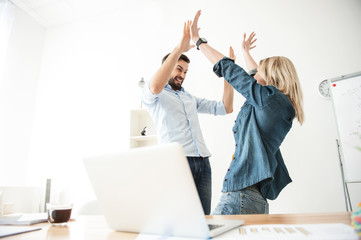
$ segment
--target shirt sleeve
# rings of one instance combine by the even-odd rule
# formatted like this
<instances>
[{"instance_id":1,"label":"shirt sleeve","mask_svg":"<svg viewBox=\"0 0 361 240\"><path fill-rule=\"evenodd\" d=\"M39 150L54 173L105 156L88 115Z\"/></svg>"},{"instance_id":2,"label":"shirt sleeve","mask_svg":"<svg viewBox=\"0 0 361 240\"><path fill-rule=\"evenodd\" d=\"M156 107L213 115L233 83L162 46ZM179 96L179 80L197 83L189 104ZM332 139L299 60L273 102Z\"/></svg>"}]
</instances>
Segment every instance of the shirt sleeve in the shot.
<instances>
[{"instance_id":1,"label":"shirt sleeve","mask_svg":"<svg viewBox=\"0 0 361 240\"><path fill-rule=\"evenodd\" d=\"M149 87L150 81L147 81L144 87L142 92L141 99L144 104L148 104L149 105L155 103L159 97L159 94L154 94L150 91Z\"/></svg>"},{"instance_id":2,"label":"shirt sleeve","mask_svg":"<svg viewBox=\"0 0 361 240\"><path fill-rule=\"evenodd\" d=\"M253 68L255 69L251 69L248 73L250 76L254 77L255 76L257 72L257 68Z\"/></svg>"},{"instance_id":3,"label":"shirt sleeve","mask_svg":"<svg viewBox=\"0 0 361 240\"><path fill-rule=\"evenodd\" d=\"M227 114L226 111L223 101L214 101L205 99L197 98L196 97L197 105L197 112L200 113L204 113L216 115L225 115Z\"/></svg>"},{"instance_id":4,"label":"shirt sleeve","mask_svg":"<svg viewBox=\"0 0 361 240\"><path fill-rule=\"evenodd\" d=\"M227 57L225 57L214 65L213 70L218 77L224 77L225 80L232 85L234 89L243 95L249 102L251 104L255 106L262 107L266 106L268 103L267 98L274 94L274 87L270 86L263 86L260 84L241 67L233 62L233 60Z\"/></svg>"}]
</instances>

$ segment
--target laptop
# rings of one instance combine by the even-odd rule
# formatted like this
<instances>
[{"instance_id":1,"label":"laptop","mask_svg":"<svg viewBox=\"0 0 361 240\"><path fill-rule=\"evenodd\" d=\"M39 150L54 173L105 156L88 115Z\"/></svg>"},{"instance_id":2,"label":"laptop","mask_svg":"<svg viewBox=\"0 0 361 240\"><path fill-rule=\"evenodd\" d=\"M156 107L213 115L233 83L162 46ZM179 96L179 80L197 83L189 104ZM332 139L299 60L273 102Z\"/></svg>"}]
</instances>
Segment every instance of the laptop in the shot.
<instances>
[{"instance_id":1,"label":"laptop","mask_svg":"<svg viewBox=\"0 0 361 240\"><path fill-rule=\"evenodd\" d=\"M181 145L177 143L172 143L132 149L121 153L85 158L84 163L92 186L99 202L108 225L116 231L131 232L169 236L201 238L205 239L219 235L243 224L244 220L228 220L206 219L188 163Z\"/></svg>"}]
</instances>

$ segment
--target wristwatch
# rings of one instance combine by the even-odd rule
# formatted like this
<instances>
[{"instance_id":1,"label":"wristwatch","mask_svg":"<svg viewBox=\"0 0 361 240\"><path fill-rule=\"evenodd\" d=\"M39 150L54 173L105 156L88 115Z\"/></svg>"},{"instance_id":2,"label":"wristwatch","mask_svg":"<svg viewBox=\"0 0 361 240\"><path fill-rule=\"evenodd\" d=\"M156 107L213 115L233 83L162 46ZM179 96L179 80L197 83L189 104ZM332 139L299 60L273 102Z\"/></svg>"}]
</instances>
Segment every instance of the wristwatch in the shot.
<instances>
[{"instance_id":1,"label":"wristwatch","mask_svg":"<svg viewBox=\"0 0 361 240\"><path fill-rule=\"evenodd\" d=\"M196 46L198 50L200 50L199 47L202 43L207 43L208 41L204 38L200 37L196 43Z\"/></svg>"}]
</instances>

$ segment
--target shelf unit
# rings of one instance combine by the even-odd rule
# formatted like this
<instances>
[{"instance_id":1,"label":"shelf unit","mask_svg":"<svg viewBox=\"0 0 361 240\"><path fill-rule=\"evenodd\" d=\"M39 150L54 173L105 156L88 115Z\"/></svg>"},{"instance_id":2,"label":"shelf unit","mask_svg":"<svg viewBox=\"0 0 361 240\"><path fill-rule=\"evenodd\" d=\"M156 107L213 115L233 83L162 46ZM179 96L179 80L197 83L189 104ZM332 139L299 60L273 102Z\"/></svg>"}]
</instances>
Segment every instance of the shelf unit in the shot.
<instances>
[{"instance_id":1,"label":"shelf unit","mask_svg":"<svg viewBox=\"0 0 361 240\"><path fill-rule=\"evenodd\" d=\"M142 147L151 145L155 145L159 143L157 138L155 125L150 115L146 109L139 108L141 109L137 109L131 110L130 119L130 148ZM144 127L148 127L146 129L146 135L142 137L141 132L143 131Z\"/></svg>"}]
</instances>

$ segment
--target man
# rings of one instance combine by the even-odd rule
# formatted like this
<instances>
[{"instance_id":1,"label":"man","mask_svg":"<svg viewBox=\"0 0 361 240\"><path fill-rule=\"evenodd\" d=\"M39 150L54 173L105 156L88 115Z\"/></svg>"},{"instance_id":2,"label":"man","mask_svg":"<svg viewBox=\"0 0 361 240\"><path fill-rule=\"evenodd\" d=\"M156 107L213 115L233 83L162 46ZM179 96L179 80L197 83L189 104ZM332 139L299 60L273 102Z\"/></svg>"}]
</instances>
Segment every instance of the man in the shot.
<instances>
[{"instance_id":1,"label":"man","mask_svg":"<svg viewBox=\"0 0 361 240\"><path fill-rule=\"evenodd\" d=\"M184 30L181 42L175 47L173 51L164 57L161 66L145 87L142 96L142 102L151 114L156 126L160 143L178 142L182 145L188 160L195 182L205 214L210 214L211 204L211 170L209 161L210 153L205 144L200 127L198 117L198 113L205 113L217 115L224 115L233 111L233 89L225 80L224 83L223 101L214 101L198 98L185 91L182 85L185 79L190 61L183 53L188 51L195 46L190 44L191 37L190 32L191 21L184 23Z\"/></svg>"}]
</instances>

